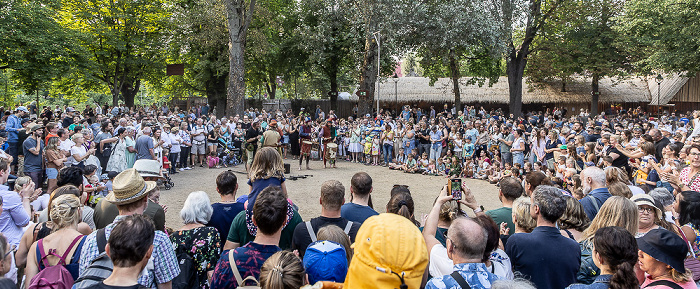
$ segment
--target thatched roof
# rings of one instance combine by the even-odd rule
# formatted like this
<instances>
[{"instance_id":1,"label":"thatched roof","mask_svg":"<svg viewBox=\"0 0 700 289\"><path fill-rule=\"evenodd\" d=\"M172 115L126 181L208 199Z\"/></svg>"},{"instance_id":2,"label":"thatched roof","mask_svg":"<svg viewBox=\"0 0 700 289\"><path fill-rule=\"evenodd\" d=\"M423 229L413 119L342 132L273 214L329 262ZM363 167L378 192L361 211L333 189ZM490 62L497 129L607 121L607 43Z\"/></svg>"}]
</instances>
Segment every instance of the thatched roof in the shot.
<instances>
[{"instance_id":1,"label":"thatched roof","mask_svg":"<svg viewBox=\"0 0 700 289\"><path fill-rule=\"evenodd\" d=\"M680 74L672 74L668 75L665 75L661 83L660 88L660 95L659 92L659 86L657 82L655 77L649 77L647 81L649 89L652 96L649 105L665 105L669 103L672 99L684 85L688 82L689 78L685 77Z\"/></svg>"},{"instance_id":2,"label":"thatched roof","mask_svg":"<svg viewBox=\"0 0 700 289\"><path fill-rule=\"evenodd\" d=\"M421 77L398 77L398 82L394 83L395 79L389 79L380 83L379 102L393 102L397 100L401 102L416 102L420 101L435 102L454 102L454 95L452 91L452 82L446 78L439 79L433 86L429 86L429 79ZM535 86L529 85L524 79L523 88L523 103L585 103L591 101L590 79L580 78L566 84L566 92L561 92L561 82L553 82ZM600 81L599 89L601 94L599 100L602 103L641 102L646 102L650 101L651 96L645 79L637 78L619 81L611 78L605 78ZM464 85L468 79L464 77L460 82L461 101L467 103L473 102L492 103L509 103L509 91L507 77L501 77L498 82L490 86ZM350 98L356 100L358 96L354 95Z\"/></svg>"}]
</instances>

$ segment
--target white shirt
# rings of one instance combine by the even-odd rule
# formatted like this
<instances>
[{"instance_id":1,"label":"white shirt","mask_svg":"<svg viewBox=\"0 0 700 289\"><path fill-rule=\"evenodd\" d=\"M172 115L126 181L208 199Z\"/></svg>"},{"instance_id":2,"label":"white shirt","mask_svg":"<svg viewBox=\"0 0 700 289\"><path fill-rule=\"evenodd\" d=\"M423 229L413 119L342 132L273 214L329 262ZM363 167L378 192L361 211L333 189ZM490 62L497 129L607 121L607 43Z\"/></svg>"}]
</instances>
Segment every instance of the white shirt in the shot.
<instances>
[{"instance_id":1,"label":"white shirt","mask_svg":"<svg viewBox=\"0 0 700 289\"><path fill-rule=\"evenodd\" d=\"M87 151L84 146L80 145L81 146L74 146L70 149L70 153L71 155L69 158L71 164L73 165L77 165L79 162L73 156L73 155L77 155L83 157L87 154Z\"/></svg>"},{"instance_id":2,"label":"white shirt","mask_svg":"<svg viewBox=\"0 0 700 289\"><path fill-rule=\"evenodd\" d=\"M453 261L448 257L446 248L440 244L436 244L430 252L429 273L433 276L442 276L451 274L454 270L453 265L454 267ZM504 251L500 249L495 249L490 257L491 265L486 268L499 277L510 280L514 279L514 275L511 269L511 260Z\"/></svg>"}]
</instances>

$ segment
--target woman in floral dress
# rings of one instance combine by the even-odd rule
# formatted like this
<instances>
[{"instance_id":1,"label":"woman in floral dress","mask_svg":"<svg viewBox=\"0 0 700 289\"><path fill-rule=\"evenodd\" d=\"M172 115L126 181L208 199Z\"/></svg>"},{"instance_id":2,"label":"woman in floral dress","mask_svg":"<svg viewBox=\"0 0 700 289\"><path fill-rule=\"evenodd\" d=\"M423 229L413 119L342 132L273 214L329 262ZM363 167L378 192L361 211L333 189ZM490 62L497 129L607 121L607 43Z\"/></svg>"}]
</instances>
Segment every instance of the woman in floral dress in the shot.
<instances>
[{"instance_id":1,"label":"woman in floral dress","mask_svg":"<svg viewBox=\"0 0 700 289\"><path fill-rule=\"evenodd\" d=\"M214 269L221 253L221 241L218 231L214 228L205 226L209 221L213 212L208 196L205 192L200 191L190 193L183 206L180 215L183 220L185 225L175 232L170 236L174 251L177 255L184 252L188 253L194 262L197 269L198 279L200 284L198 288L204 289L208 289Z\"/></svg>"}]
</instances>

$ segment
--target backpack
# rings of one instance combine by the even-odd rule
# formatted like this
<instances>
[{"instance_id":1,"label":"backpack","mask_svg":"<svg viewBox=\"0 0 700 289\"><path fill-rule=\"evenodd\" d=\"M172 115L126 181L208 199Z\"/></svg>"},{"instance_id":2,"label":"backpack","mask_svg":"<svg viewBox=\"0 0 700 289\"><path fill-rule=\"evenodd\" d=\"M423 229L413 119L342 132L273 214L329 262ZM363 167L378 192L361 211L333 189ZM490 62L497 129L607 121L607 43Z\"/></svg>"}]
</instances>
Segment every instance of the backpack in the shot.
<instances>
[{"instance_id":1,"label":"backpack","mask_svg":"<svg viewBox=\"0 0 700 289\"><path fill-rule=\"evenodd\" d=\"M238 285L235 289L259 289L261 288L258 281L253 276L249 276L244 279L243 280L235 262L234 253L234 249L229 250L229 258L230 266L234 275L235 278ZM244 285L246 281L250 281L255 283L255 285L253 286L248 286Z\"/></svg>"},{"instance_id":2,"label":"backpack","mask_svg":"<svg viewBox=\"0 0 700 289\"><path fill-rule=\"evenodd\" d=\"M305 224L308 231L310 237L312 241L312 243L317 241L317 237L314 231L310 221L306 221ZM348 221L345 228L344 229L345 234L349 236L350 231L353 224L353 222L352 221Z\"/></svg>"},{"instance_id":3,"label":"backpack","mask_svg":"<svg viewBox=\"0 0 700 289\"><path fill-rule=\"evenodd\" d=\"M197 270L197 266L194 260L186 250L179 250L176 256L179 266L180 270L180 274L172 280L172 289L191 289L198 288L200 283L199 276Z\"/></svg>"},{"instance_id":4,"label":"backpack","mask_svg":"<svg viewBox=\"0 0 700 289\"><path fill-rule=\"evenodd\" d=\"M97 245L100 255L94 260L92 262L79 278L75 281L74 288L77 289L83 289L99 283L111 275L113 268L113 263L105 251L105 248L107 243L106 232L104 228L97 231L96 236Z\"/></svg>"},{"instance_id":5,"label":"backpack","mask_svg":"<svg viewBox=\"0 0 700 289\"><path fill-rule=\"evenodd\" d=\"M55 249L50 249L47 255L45 252L42 239L38 241L38 249L40 253L40 263L44 264L45 268L32 278L31 282L27 289L70 289L74 282L74 280L70 272L65 268L67 255L70 253L73 248L84 236L80 235L75 238L66 250L62 256L58 255ZM47 259L49 255L56 256L60 258L58 263L54 266L50 266Z\"/></svg>"}]
</instances>

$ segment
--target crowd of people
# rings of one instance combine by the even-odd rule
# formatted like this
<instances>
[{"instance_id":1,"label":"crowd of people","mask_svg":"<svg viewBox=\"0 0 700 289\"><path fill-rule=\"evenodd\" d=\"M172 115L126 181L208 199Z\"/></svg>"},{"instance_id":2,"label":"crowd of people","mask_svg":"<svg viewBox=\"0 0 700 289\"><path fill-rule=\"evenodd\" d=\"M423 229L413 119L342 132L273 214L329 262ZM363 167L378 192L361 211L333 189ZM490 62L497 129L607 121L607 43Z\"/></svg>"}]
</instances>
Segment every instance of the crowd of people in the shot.
<instances>
[{"instance_id":1,"label":"crowd of people","mask_svg":"<svg viewBox=\"0 0 700 289\"><path fill-rule=\"evenodd\" d=\"M0 283L27 288L242 288L247 285L268 288L695 288L700 276L700 178L700 112L685 114L667 113L655 119L641 109L608 111L594 117L583 110L573 115L561 107L520 116L468 106L459 111L446 105L443 111L406 106L399 111L339 118L333 111L272 111L247 109L243 115L219 118L205 105L185 111L165 106L136 108L87 106L81 113L70 107L38 110L35 104L6 111L0 129L0 192L0 273L6 276ZM309 159L322 159L325 167L337 167L341 160L415 173L445 176L449 180L474 178L497 184L501 207L486 209L468 186L435 188L433 207L425 219L416 220L415 201L407 185L393 186L388 204L372 204L373 178L363 171L353 174L348 192L339 180L325 180L319 188L308 188L308 196L318 195L322 208L317 217L305 221L287 192L284 162L288 157L299 161L299 170L311 169ZM233 166L245 163L248 180L242 189L233 170L221 172L215 180L220 200L212 203L206 192L191 192L179 212L183 225L176 229L165 227L166 206L159 204L160 188L172 174L208 167Z\"/></svg>"}]
</instances>

